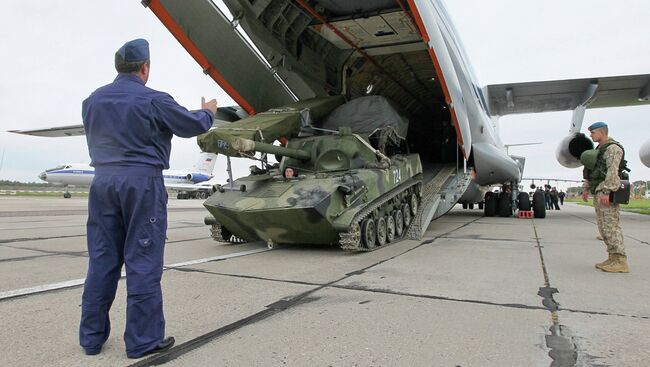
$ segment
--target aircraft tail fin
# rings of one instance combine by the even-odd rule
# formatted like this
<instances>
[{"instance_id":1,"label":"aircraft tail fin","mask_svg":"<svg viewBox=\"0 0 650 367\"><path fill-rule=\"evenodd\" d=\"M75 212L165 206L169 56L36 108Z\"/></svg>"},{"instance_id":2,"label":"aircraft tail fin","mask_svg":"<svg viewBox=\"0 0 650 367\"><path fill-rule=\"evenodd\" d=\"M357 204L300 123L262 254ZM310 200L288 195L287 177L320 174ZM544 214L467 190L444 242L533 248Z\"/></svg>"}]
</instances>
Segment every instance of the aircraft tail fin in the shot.
<instances>
[{"instance_id":1,"label":"aircraft tail fin","mask_svg":"<svg viewBox=\"0 0 650 367\"><path fill-rule=\"evenodd\" d=\"M211 153L207 153L203 152L205 153L201 153L198 161L196 164L196 168L198 172L205 174L209 176L212 176L214 168L216 162L217 154Z\"/></svg>"}]
</instances>

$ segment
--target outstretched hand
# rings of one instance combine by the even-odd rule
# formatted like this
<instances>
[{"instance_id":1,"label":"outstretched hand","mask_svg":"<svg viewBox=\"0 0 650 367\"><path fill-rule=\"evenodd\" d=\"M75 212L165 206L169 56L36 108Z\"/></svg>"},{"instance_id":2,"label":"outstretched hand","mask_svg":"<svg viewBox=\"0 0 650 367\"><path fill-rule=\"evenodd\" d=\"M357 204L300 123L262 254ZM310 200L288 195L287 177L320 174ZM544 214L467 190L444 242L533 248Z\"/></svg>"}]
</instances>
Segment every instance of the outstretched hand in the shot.
<instances>
[{"instance_id":1,"label":"outstretched hand","mask_svg":"<svg viewBox=\"0 0 650 367\"><path fill-rule=\"evenodd\" d=\"M205 97L201 97L201 108L204 109L209 109L214 114L216 113L217 109L217 103L216 99L213 99L207 102L206 103Z\"/></svg>"}]
</instances>

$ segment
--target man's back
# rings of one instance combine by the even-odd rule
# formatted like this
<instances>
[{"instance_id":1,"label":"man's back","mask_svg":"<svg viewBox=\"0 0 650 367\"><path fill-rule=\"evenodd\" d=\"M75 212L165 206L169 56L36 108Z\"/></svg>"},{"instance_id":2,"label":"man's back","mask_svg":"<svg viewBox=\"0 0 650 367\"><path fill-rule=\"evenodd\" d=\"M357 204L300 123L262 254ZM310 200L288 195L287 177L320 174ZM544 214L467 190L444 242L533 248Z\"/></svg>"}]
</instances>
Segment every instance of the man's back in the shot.
<instances>
[{"instance_id":1,"label":"man's back","mask_svg":"<svg viewBox=\"0 0 650 367\"><path fill-rule=\"evenodd\" d=\"M154 90L145 86L143 80L132 74L120 73L114 82L95 90L82 104L82 113L92 166L150 166L162 169L169 168L169 158L171 150L171 139L174 134L183 137L191 137L207 131L212 124L212 116L209 111L203 109L193 113L178 105L169 94Z\"/></svg>"}]
</instances>

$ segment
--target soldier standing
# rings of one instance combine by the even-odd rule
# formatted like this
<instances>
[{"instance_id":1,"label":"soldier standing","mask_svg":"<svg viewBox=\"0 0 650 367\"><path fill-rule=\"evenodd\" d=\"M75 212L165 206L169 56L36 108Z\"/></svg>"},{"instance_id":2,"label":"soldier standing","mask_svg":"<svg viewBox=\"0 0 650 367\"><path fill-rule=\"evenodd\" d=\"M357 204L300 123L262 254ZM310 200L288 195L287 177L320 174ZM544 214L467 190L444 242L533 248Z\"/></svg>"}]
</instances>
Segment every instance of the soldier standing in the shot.
<instances>
[{"instance_id":1,"label":"soldier standing","mask_svg":"<svg viewBox=\"0 0 650 367\"><path fill-rule=\"evenodd\" d=\"M608 125L603 122L597 122L588 127L591 139L598 144L596 161L593 169L586 168L585 181L582 194L583 200L587 201L589 191L594 195L593 203L595 208L599 231L606 245L609 255L608 259L595 265L598 269L608 272L618 272L625 273L629 272L622 231L620 225L620 213L619 204L610 202L610 193L619 189L621 182L621 175L625 167L624 152L622 145L613 139L608 137Z\"/></svg>"},{"instance_id":2,"label":"soldier standing","mask_svg":"<svg viewBox=\"0 0 650 367\"><path fill-rule=\"evenodd\" d=\"M123 45L115 54L115 64L118 74L113 82L96 90L82 104L82 116L92 165L96 169L89 195L87 229L89 264L83 292L79 333L80 344L88 355L98 354L111 332L109 311L114 300L122 266L125 265L127 293L126 327L124 337L128 358L135 358L169 349L174 343L174 337L165 337L165 324L161 286L164 249L167 226L167 194L162 175L162 169L168 169L172 135L188 138L206 132L212 125L217 106L216 100L202 101L202 110L191 112L179 105L167 94L145 87L149 74L149 43L143 39L136 39Z\"/></svg>"}]
</instances>

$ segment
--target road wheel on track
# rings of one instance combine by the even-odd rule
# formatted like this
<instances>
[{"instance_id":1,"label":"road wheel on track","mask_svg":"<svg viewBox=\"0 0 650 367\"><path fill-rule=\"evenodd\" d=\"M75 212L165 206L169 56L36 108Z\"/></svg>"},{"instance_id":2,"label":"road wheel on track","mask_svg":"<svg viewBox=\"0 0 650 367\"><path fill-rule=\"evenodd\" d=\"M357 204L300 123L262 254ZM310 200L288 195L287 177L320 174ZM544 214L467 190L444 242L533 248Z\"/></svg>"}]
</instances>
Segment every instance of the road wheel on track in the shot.
<instances>
[{"instance_id":1,"label":"road wheel on track","mask_svg":"<svg viewBox=\"0 0 650 367\"><path fill-rule=\"evenodd\" d=\"M404 204L402 207L403 220L404 224L404 228L408 228L410 226L411 222L411 213L409 204Z\"/></svg>"},{"instance_id":2,"label":"road wheel on track","mask_svg":"<svg viewBox=\"0 0 650 367\"><path fill-rule=\"evenodd\" d=\"M403 215L401 210L395 210L392 216L393 216L395 225L395 232L396 238L400 238L403 234L404 223L403 219Z\"/></svg>"},{"instance_id":3,"label":"road wheel on track","mask_svg":"<svg viewBox=\"0 0 650 367\"><path fill-rule=\"evenodd\" d=\"M417 215L419 202L418 197L414 194L413 193L410 197L410 204L409 202L412 217L414 217Z\"/></svg>"},{"instance_id":4,"label":"road wheel on track","mask_svg":"<svg viewBox=\"0 0 650 367\"><path fill-rule=\"evenodd\" d=\"M394 241L396 234L395 221L393 215L389 215L385 217L386 225L386 241L389 243Z\"/></svg>"},{"instance_id":5,"label":"road wheel on track","mask_svg":"<svg viewBox=\"0 0 650 367\"><path fill-rule=\"evenodd\" d=\"M362 244L367 248L371 249L376 247L376 230L375 221L371 218L366 218L363 222L361 226L361 236Z\"/></svg>"},{"instance_id":6,"label":"road wheel on track","mask_svg":"<svg viewBox=\"0 0 650 367\"><path fill-rule=\"evenodd\" d=\"M377 232L377 244L378 246L382 246L386 244L387 238L387 225L386 221L384 217L380 217L376 222Z\"/></svg>"}]
</instances>

